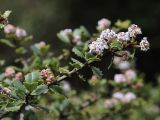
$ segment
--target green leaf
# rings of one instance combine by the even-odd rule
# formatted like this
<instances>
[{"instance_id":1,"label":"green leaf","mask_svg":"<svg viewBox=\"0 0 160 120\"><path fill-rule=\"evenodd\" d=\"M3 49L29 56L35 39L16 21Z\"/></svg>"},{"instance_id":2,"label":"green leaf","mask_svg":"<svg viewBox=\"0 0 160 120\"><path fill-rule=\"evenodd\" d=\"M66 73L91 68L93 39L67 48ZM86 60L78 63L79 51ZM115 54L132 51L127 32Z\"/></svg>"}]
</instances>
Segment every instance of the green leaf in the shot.
<instances>
[{"instance_id":1,"label":"green leaf","mask_svg":"<svg viewBox=\"0 0 160 120\"><path fill-rule=\"evenodd\" d=\"M99 56L96 56L90 53L86 52L85 55L85 57L86 61L91 62L95 61L99 61L101 60L97 57Z\"/></svg>"},{"instance_id":2,"label":"green leaf","mask_svg":"<svg viewBox=\"0 0 160 120\"><path fill-rule=\"evenodd\" d=\"M23 54L27 52L27 51L24 47L20 47L16 49L16 53L19 54Z\"/></svg>"},{"instance_id":3,"label":"green leaf","mask_svg":"<svg viewBox=\"0 0 160 120\"><path fill-rule=\"evenodd\" d=\"M26 103L24 101L20 100L16 101L10 102L6 105L5 111L9 112L18 111L22 105L22 104Z\"/></svg>"},{"instance_id":4,"label":"green leaf","mask_svg":"<svg viewBox=\"0 0 160 120\"><path fill-rule=\"evenodd\" d=\"M22 84L21 82L17 80L13 80L12 84L18 97L24 98L25 97L26 89Z\"/></svg>"},{"instance_id":5,"label":"green leaf","mask_svg":"<svg viewBox=\"0 0 160 120\"><path fill-rule=\"evenodd\" d=\"M73 58L70 59L74 62L69 64L76 68L81 69L79 68L83 67L84 64L77 60Z\"/></svg>"},{"instance_id":6,"label":"green leaf","mask_svg":"<svg viewBox=\"0 0 160 120\"><path fill-rule=\"evenodd\" d=\"M34 88L35 90L38 85L38 82L34 82L30 83L24 82L24 84L28 91L30 91L30 92L34 90Z\"/></svg>"},{"instance_id":7,"label":"green leaf","mask_svg":"<svg viewBox=\"0 0 160 120\"><path fill-rule=\"evenodd\" d=\"M37 88L30 94L33 95L37 95L44 94L48 92L48 86L46 85L41 85L37 86Z\"/></svg>"},{"instance_id":8,"label":"green leaf","mask_svg":"<svg viewBox=\"0 0 160 120\"><path fill-rule=\"evenodd\" d=\"M75 52L73 53L79 57L84 58L84 56L82 52L75 47L72 49L72 52Z\"/></svg>"},{"instance_id":9,"label":"green leaf","mask_svg":"<svg viewBox=\"0 0 160 120\"><path fill-rule=\"evenodd\" d=\"M30 73L25 76L25 82L29 83L38 82L40 79L40 75L39 71L34 71Z\"/></svg>"},{"instance_id":10,"label":"green leaf","mask_svg":"<svg viewBox=\"0 0 160 120\"><path fill-rule=\"evenodd\" d=\"M93 74L97 76L98 79L101 79L103 75L101 70L99 68L95 67L91 67Z\"/></svg>"},{"instance_id":11,"label":"green leaf","mask_svg":"<svg viewBox=\"0 0 160 120\"><path fill-rule=\"evenodd\" d=\"M76 36L80 36L82 40L88 40L88 39L90 36L90 34L84 26L80 26L80 28L78 28L73 31L73 35Z\"/></svg>"},{"instance_id":12,"label":"green leaf","mask_svg":"<svg viewBox=\"0 0 160 120\"><path fill-rule=\"evenodd\" d=\"M52 69L54 69L54 70L58 68L60 64L59 60L57 58L53 57L51 60L50 64Z\"/></svg>"},{"instance_id":13,"label":"green leaf","mask_svg":"<svg viewBox=\"0 0 160 120\"><path fill-rule=\"evenodd\" d=\"M0 39L0 42L10 47L14 48L15 46L11 41L4 39Z\"/></svg>"},{"instance_id":14,"label":"green leaf","mask_svg":"<svg viewBox=\"0 0 160 120\"><path fill-rule=\"evenodd\" d=\"M12 107L7 107L6 106L5 111L10 112L10 111L13 112L14 111L18 111L19 110L21 106L10 106Z\"/></svg>"},{"instance_id":15,"label":"green leaf","mask_svg":"<svg viewBox=\"0 0 160 120\"><path fill-rule=\"evenodd\" d=\"M116 25L117 27L123 29L127 29L131 24L131 22L132 21L128 20L123 21L119 20L115 23L115 27Z\"/></svg>"},{"instance_id":16,"label":"green leaf","mask_svg":"<svg viewBox=\"0 0 160 120\"><path fill-rule=\"evenodd\" d=\"M0 81L2 81L5 77L4 73L0 74Z\"/></svg>"},{"instance_id":17,"label":"green leaf","mask_svg":"<svg viewBox=\"0 0 160 120\"><path fill-rule=\"evenodd\" d=\"M31 49L35 55L40 55L41 53L40 49L38 49L34 44L33 46L32 44Z\"/></svg>"},{"instance_id":18,"label":"green leaf","mask_svg":"<svg viewBox=\"0 0 160 120\"><path fill-rule=\"evenodd\" d=\"M67 36L63 30L61 31L57 34L57 36L62 42L66 43L70 43L71 42L68 34Z\"/></svg>"},{"instance_id":19,"label":"green leaf","mask_svg":"<svg viewBox=\"0 0 160 120\"><path fill-rule=\"evenodd\" d=\"M5 27L5 25L0 23L0 29L1 29Z\"/></svg>"},{"instance_id":20,"label":"green leaf","mask_svg":"<svg viewBox=\"0 0 160 120\"><path fill-rule=\"evenodd\" d=\"M59 70L60 73L67 75L69 75L69 70L68 70L64 68L60 67Z\"/></svg>"},{"instance_id":21,"label":"green leaf","mask_svg":"<svg viewBox=\"0 0 160 120\"><path fill-rule=\"evenodd\" d=\"M112 40L112 42L110 44L110 48L113 50L122 50L123 48L123 44L121 43L115 39L116 40Z\"/></svg>"},{"instance_id":22,"label":"green leaf","mask_svg":"<svg viewBox=\"0 0 160 120\"><path fill-rule=\"evenodd\" d=\"M53 85L48 88L52 91L52 92L60 94L64 96L66 96L61 86L57 85Z\"/></svg>"}]
</instances>

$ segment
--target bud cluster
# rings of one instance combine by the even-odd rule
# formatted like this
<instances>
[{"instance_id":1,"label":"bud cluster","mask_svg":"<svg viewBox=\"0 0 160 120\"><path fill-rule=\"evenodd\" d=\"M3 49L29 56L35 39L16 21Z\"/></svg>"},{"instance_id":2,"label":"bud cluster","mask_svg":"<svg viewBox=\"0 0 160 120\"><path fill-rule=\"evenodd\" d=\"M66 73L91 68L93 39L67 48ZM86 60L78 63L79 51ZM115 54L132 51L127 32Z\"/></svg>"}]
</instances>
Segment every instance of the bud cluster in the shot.
<instances>
[{"instance_id":1,"label":"bud cluster","mask_svg":"<svg viewBox=\"0 0 160 120\"><path fill-rule=\"evenodd\" d=\"M8 34L13 34L14 35L18 38L26 37L27 36L27 32L23 29L18 27L16 27L10 24L9 24L5 26L4 29L5 34L10 35Z\"/></svg>"},{"instance_id":2,"label":"bud cluster","mask_svg":"<svg viewBox=\"0 0 160 120\"><path fill-rule=\"evenodd\" d=\"M24 76L22 72L18 72L16 73L15 69L11 68L13 67L8 67L5 69L5 73L4 74L6 78L12 79L21 80L19 81L23 80Z\"/></svg>"},{"instance_id":3,"label":"bud cluster","mask_svg":"<svg viewBox=\"0 0 160 120\"><path fill-rule=\"evenodd\" d=\"M42 80L44 80L44 82L48 85L56 81L55 80L55 79L50 69L48 68L46 69L41 70L40 75Z\"/></svg>"}]
</instances>

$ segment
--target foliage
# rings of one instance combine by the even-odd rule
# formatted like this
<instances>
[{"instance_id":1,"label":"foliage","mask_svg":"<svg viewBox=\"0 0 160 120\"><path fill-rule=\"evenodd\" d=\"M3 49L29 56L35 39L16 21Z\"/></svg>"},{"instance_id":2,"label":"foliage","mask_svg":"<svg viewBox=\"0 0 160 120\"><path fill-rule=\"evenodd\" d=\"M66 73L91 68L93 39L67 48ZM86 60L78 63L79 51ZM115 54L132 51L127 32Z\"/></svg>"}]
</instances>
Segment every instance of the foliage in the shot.
<instances>
[{"instance_id":1,"label":"foliage","mask_svg":"<svg viewBox=\"0 0 160 120\"><path fill-rule=\"evenodd\" d=\"M136 35L141 34L141 29L136 25L130 25L130 21L118 21L111 29L107 29L111 26L107 25L108 20L103 20L98 22L97 33L92 34L88 32L86 28L82 26L74 30L68 29L62 30L57 34L58 38L68 46L59 56L55 56L53 52L50 49L50 45L48 45L43 41L30 46L30 41L34 38L23 29L9 24L4 24L4 21L0 21L3 26L5 35L4 38L0 39L1 44L4 44L13 49L17 57L14 61L16 64L8 66L5 64L4 60L1 60L0 69L1 72L0 77L0 101L1 119L18 119L22 120L24 119L29 120L33 119L38 120L44 119L51 120L53 119L58 120L89 120L98 120L111 119L116 120L131 119L136 120L159 119L158 101L160 96L159 93L159 84L155 87L145 82L140 74L135 72L134 59L135 49L141 48L142 51L147 51L149 48L149 43L146 38L143 38L140 43ZM114 69L118 70L120 72L115 74L111 80L106 78L99 66L103 62L107 63L104 58L110 56L111 65L109 70ZM8 11L1 15L4 20L8 18L10 11ZM87 89L82 89L81 82L87 86ZM128 29L128 32L119 32L124 29ZM78 86L74 86L73 82L78 82ZM63 61L70 61L67 63Z\"/></svg>"}]
</instances>

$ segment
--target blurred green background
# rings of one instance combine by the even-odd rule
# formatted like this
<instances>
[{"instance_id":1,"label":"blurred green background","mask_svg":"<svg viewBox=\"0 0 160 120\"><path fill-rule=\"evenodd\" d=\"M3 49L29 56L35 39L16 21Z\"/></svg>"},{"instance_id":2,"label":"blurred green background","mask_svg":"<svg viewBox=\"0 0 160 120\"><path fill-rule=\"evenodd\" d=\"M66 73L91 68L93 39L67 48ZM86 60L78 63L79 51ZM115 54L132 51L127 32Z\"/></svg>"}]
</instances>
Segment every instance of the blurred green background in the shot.
<instances>
[{"instance_id":1,"label":"blurred green background","mask_svg":"<svg viewBox=\"0 0 160 120\"><path fill-rule=\"evenodd\" d=\"M75 28L81 25L85 26L92 32L96 31L95 26L97 25L97 21L102 18L107 18L114 22L118 19L124 20L126 19L130 19L136 24L143 28L143 35L148 37L151 44L151 49L149 52L142 54L138 51L137 58L137 68L142 72L146 73L146 77L148 81L155 81L157 74L160 73L160 36L159 32L160 28L160 0L0 0L0 11L11 10L13 11L10 17L10 23L14 24L26 29L29 33L34 35L34 42L43 40L52 45L52 49L57 53L64 47L64 44L59 41L56 36L56 33L65 28ZM1 45L0 47L1 51L0 55L5 54L7 58L9 56L5 53L9 50L5 50Z\"/></svg>"}]
</instances>

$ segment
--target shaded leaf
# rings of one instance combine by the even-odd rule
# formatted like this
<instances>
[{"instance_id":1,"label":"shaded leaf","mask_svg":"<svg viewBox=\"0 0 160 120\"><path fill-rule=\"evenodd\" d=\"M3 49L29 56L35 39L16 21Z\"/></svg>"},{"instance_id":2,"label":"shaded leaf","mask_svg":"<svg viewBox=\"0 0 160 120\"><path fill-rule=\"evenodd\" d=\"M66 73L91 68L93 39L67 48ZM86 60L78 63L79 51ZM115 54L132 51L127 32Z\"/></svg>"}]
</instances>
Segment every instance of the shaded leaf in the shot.
<instances>
[{"instance_id":1,"label":"shaded leaf","mask_svg":"<svg viewBox=\"0 0 160 120\"><path fill-rule=\"evenodd\" d=\"M44 94L48 92L48 86L46 85L41 85L37 86L37 88L30 94L33 95L37 95Z\"/></svg>"},{"instance_id":2,"label":"shaded leaf","mask_svg":"<svg viewBox=\"0 0 160 120\"><path fill-rule=\"evenodd\" d=\"M91 67L93 74L97 76L98 79L101 79L103 75L101 70L99 68L95 67Z\"/></svg>"},{"instance_id":3,"label":"shaded leaf","mask_svg":"<svg viewBox=\"0 0 160 120\"><path fill-rule=\"evenodd\" d=\"M75 52L73 53L79 57L84 58L84 56L82 52L76 48L74 47L72 50L72 52Z\"/></svg>"}]
</instances>

